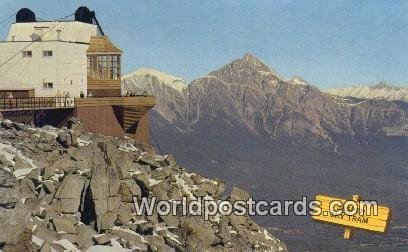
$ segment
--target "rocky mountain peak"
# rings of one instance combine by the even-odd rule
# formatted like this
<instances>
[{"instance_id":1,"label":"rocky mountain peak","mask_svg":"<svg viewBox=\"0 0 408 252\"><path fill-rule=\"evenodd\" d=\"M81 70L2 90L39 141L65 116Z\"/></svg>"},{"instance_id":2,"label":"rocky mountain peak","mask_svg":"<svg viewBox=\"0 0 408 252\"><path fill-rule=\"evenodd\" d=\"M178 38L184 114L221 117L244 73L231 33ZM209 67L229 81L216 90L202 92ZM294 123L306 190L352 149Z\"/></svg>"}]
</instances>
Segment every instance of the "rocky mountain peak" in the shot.
<instances>
[{"instance_id":1,"label":"rocky mountain peak","mask_svg":"<svg viewBox=\"0 0 408 252\"><path fill-rule=\"evenodd\" d=\"M270 72L275 74L277 73L268 66L261 60L254 56L254 55L247 53L241 58L233 61L232 64L239 64L248 68L250 68L257 71L261 71Z\"/></svg>"},{"instance_id":2,"label":"rocky mountain peak","mask_svg":"<svg viewBox=\"0 0 408 252\"><path fill-rule=\"evenodd\" d=\"M264 63L253 55L248 53L244 55L241 60L247 62L249 64L256 66L264 67L268 68Z\"/></svg>"},{"instance_id":3,"label":"rocky mountain peak","mask_svg":"<svg viewBox=\"0 0 408 252\"><path fill-rule=\"evenodd\" d=\"M382 90L393 91L401 91L405 90L406 93L408 89L407 87L402 87L396 86L386 82L382 81L377 84L369 87L372 89Z\"/></svg>"},{"instance_id":4,"label":"rocky mountain peak","mask_svg":"<svg viewBox=\"0 0 408 252\"><path fill-rule=\"evenodd\" d=\"M292 84L304 86L310 85L307 81L302 78L298 76L295 76L291 78L288 82Z\"/></svg>"},{"instance_id":5,"label":"rocky mountain peak","mask_svg":"<svg viewBox=\"0 0 408 252\"><path fill-rule=\"evenodd\" d=\"M214 77L224 82L238 84L249 85L247 84L252 82L250 81L255 79L260 81L255 82L263 82L261 80L282 80L277 73L260 60L251 54L245 54L242 58L234 60L220 69L214 71L209 74L210 77Z\"/></svg>"},{"instance_id":6,"label":"rocky mountain peak","mask_svg":"<svg viewBox=\"0 0 408 252\"><path fill-rule=\"evenodd\" d=\"M390 87L392 86L383 81L382 81L377 84L371 87L379 89Z\"/></svg>"}]
</instances>

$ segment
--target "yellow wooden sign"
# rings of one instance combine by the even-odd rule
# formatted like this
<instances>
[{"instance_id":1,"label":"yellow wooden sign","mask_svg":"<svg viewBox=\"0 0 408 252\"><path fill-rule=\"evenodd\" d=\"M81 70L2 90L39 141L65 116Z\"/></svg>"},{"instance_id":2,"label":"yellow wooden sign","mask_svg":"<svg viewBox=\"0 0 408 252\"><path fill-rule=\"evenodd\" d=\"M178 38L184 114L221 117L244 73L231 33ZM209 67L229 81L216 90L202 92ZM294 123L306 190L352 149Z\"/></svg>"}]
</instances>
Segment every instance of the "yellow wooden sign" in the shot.
<instances>
[{"instance_id":1,"label":"yellow wooden sign","mask_svg":"<svg viewBox=\"0 0 408 252\"><path fill-rule=\"evenodd\" d=\"M320 208L321 212L312 216L313 219L345 226L348 227L358 228L382 233L385 232L390 213L390 209L387 207L377 205L375 201L364 201L359 199L358 195L354 195L352 200L341 199L322 195L317 195L315 200L321 203ZM349 239L351 235L351 229L347 228L343 237Z\"/></svg>"}]
</instances>

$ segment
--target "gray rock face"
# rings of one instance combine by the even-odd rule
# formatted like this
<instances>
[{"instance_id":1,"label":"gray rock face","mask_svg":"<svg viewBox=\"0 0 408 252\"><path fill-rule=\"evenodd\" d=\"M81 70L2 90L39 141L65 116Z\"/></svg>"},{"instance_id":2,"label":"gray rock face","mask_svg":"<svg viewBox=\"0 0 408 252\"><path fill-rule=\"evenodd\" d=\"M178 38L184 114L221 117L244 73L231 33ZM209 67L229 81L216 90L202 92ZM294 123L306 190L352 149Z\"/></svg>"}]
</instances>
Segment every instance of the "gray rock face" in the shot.
<instances>
[{"instance_id":1,"label":"gray rock face","mask_svg":"<svg viewBox=\"0 0 408 252\"><path fill-rule=\"evenodd\" d=\"M123 179L125 180L121 180L119 188L119 192L118 192L121 198L121 201L124 202L132 203L133 201L133 197L137 197L140 198L141 196L141 190L134 179Z\"/></svg>"},{"instance_id":2,"label":"gray rock face","mask_svg":"<svg viewBox=\"0 0 408 252\"><path fill-rule=\"evenodd\" d=\"M212 225L208 222L205 222L202 218L195 216L186 216L181 218L180 227L186 231L189 235L186 240L188 250L196 250L202 247L208 247L213 244L215 239L215 234L208 231L212 229Z\"/></svg>"},{"instance_id":3,"label":"gray rock face","mask_svg":"<svg viewBox=\"0 0 408 252\"><path fill-rule=\"evenodd\" d=\"M104 213L100 219L100 229L103 230L107 230L113 227L114 226L117 219L117 214L113 212L106 212L105 215Z\"/></svg>"},{"instance_id":4,"label":"gray rock face","mask_svg":"<svg viewBox=\"0 0 408 252\"><path fill-rule=\"evenodd\" d=\"M15 207L19 197L18 186L16 177L14 175L3 168L4 169L0 169L0 207L3 208L8 209L13 208Z\"/></svg>"},{"instance_id":5,"label":"gray rock face","mask_svg":"<svg viewBox=\"0 0 408 252\"><path fill-rule=\"evenodd\" d=\"M67 128L71 130L76 133L77 137L78 136L83 133L84 129L79 120L80 119L76 117L72 117L68 120L67 124Z\"/></svg>"},{"instance_id":6,"label":"gray rock face","mask_svg":"<svg viewBox=\"0 0 408 252\"><path fill-rule=\"evenodd\" d=\"M81 201L81 195L85 183L85 179L83 177L74 175L67 175L62 182L58 190L55 195L55 208L59 210L64 213L74 213L78 212Z\"/></svg>"},{"instance_id":7,"label":"gray rock face","mask_svg":"<svg viewBox=\"0 0 408 252\"><path fill-rule=\"evenodd\" d=\"M108 234L98 234L100 235L95 235L93 239L95 240L96 244L101 245L107 244L110 243L110 242L113 237L112 235Z\"/></svg>"},{"instance_id":8,"label":"gray rock face","mask_svg":"<svg viewBox=\"0 0 408 252\"><path fill-rule=\"evenodd\" d=\"M190 251L207 250L212 251L228 249L239 250L244 247L249 250L270 251L286 251L285 246L278 239L264 235L254 235L253 232L262 233L267 232L255 224L247 217L205 221L203 216L162 216L156 211L150 216L145 213L137 216L133 200L140 202L143 197L155 197L159 200L205 197L212 197L217 200L225 189L224 182L214 179L207 179L197 174L191 173L180 167L172 156L162 156L146 152L142 145L128 138L114 138L86 133L80 129L80 123L74 120L68 129L55 129L51 127L35 129L21 125L9 127L7 125L0 128L1 159L0 174L0 244L4 244L4 250L23 251L78 251L120 248L141 251ZM75 144L76 131L91 143L85 146ZM232 198L243 198L249 195L242 190L234 189Z\"/></svg>"},{"instance_id":9,"label":"gray rock face","mask_svg":"<svg viewBox=\"0 0 408 252\"><path fill-rule=\"evenodd\" d=\"M26 227L28 216L29 218L29 206L25 206L21 203L22 197L21 199L20 187L15 176L3 167L1 167L0 170L0 244L6 244L5 249L13 250L17 251L23 248L27 245L27 232L29 232ZM32 236L29 233L28 236Z\"/></svg>"},{"instance_id":10,"label":"gray rock face","mask_svg":"<svg viewBox=\"0 0 408 252\"><path fill-rule=\"evenodd\" d=\"M74 223L70 220L66 218L61 217L57 217L52 220L53 223L56 231L58 233L62 233L75 234L75 230Z\"/></svg>"},{"instance_id":11,"label":"gray rock face","mask_svg":"<svg viewBox=\"0 0 408 252\"><path fill-rule=\"evenodd\" d=\"M76 231L78 238L77 243L78 241L79 248L83 250L92 246L94 242L93 243L93 238L95 234L96 236L96 232L92 227L82 224L78 224L80 225L76 225Z\"/></svg>"},{"instance_id":12,"label":"gray rock face","mask_svg":"<svg viewBox=\"0 0 408 252\"><path fill-rule=\"evenodd\" d=\"M126 230L118 227L115 227L110 230L111 234L121 239L123 239L127 241L134 246L138 248L142 251L147 251L148 247L148 243L145 238L141 235L135 232L130 230Z\"/></svg>"},{"instance_id":13,"label":"gray rock face","mask_svg":"<svg viewBox=\"0 0 408 252\"><path fill-rule=\"evenodd\" d=\"M65 147L67 148L71 146L72 146L73 143L71 134L68 132L61 132L59 133L57 138L60 143Z\"/></svg>"},{"instance_id":14,"label":"gray rock face","mask_svg":"<svg viewBox=\"0 0 408 252\"><path fill-rule=\"evenodd\" d=\"M78 118L74 117L73 117L68 120L67 125L68 129L70 129L70 131L63 132L59 132L58 135L57 139L61 144L63 147L68 148L72 146L73 145L77 145L78 144L77 140L79 136L83 133L84 129L80 122Z\"/></svg>"},{"instance_id":15,"label":"gray rock face","mask_svg":"<svg viewBox=\"0 0 408 252\"><path fill-rule=\"evenodd\" d=\"M94 167L92 171L92 177L90 183L90 188L92 196L93 201L95 206L96 219L98 228L102 226L102 222L101 218L107 213L118 209L120 202L120 196L118 195L120 182L117 171L114 167L109 166L107 167Z\"/></svg>"}]
</instances>

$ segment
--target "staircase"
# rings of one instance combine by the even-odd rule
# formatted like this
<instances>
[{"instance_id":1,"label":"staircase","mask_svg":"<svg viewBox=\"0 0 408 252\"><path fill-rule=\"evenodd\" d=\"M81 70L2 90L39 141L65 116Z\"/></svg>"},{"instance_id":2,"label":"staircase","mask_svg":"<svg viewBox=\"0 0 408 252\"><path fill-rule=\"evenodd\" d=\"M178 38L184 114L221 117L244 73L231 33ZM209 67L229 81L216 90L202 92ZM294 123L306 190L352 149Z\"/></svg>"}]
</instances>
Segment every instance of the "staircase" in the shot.
<instances>
[{"instance_id":1,"label":"staircase","mask_svg":"<svg viewBox=\"0 0 408 252\"><path fill-rule=\"evenodd\" d=\"M132 134L136 133L137 125L138 127L138 122L142 116L146 114L148 110L148 108L144 109L132 107L124 107L123 116L123 127L124 133L128 133Z\"/></svg>"}]
</instances>

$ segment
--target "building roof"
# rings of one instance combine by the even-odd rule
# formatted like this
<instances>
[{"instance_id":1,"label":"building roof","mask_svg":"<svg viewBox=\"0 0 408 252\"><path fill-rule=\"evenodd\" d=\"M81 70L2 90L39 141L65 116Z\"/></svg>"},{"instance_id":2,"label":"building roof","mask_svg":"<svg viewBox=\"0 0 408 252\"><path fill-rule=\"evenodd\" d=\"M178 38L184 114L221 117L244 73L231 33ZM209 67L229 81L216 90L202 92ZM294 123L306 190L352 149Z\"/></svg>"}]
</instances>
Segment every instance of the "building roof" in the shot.
<instances>
[{"instance_id":1,"label":"building roof","mask_svg":"<svg viewBox=\"0 0 408 252\"><path fill-rule=\"evenodd\" d=\"M114 45L110 41L107 36L91 36L89 46L87 50L87 54L97 54L103 52L103 53L112 54L122 54L122 51Z\"/></svg>"},{"instance_id":2,"label":"building roof","mask_svg":"<svg viewBox=\"0 0 408 252\"><path fill-rule=\"evenodd\" d=\"M69 42L90 43L90 37L98 35L97 26L93 24L89 24L77 21L50 21L48 22L41 22L19 23L13 23L11 26L6 40L10 42L29 41L33 41L33 36L37 36L42 41L57 41L57 40Z\"/></svg>"}]
</instances>

